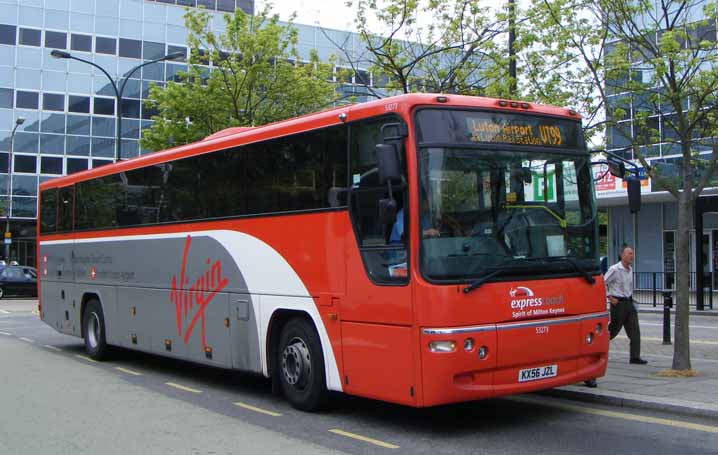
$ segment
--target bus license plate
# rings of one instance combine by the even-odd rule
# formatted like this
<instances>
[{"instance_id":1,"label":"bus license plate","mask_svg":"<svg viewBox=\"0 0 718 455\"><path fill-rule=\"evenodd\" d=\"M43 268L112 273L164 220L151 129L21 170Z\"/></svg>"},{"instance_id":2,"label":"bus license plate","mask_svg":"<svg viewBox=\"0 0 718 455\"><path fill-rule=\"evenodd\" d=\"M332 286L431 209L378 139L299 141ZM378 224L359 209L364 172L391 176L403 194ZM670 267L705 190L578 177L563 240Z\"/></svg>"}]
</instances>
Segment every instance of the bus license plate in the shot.
<instances>
[{"instance_id":1,"label":"bus license plate","mask_svg":"<svg viewBox=\"0 0 718 455\"><path fill-rule=\"evenodd\" d=\"M520 370L518 376L518 382L524 382L542 379L557 376L557 365L552 365L534 368L524 369Z\"/></svg>"}]
</instances>

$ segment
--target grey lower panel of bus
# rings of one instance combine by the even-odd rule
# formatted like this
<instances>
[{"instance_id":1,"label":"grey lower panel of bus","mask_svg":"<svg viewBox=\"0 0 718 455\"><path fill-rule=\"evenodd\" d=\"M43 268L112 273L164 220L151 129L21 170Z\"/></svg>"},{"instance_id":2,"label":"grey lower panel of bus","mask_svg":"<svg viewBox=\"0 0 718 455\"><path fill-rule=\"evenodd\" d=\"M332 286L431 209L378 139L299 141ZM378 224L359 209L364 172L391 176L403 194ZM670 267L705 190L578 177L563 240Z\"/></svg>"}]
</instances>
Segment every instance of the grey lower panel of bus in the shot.
<instances>
[{"instance_id":1,"label":"grey lower panel of bus","mask_svg":"<svg viewBox=\"0 0 718 455\"><path fill-rule=\"evenodd\" d=\"M257 320L253 305L259 298L248 293L242 274L229 254L221 244L212 238L200 236L138 240L103 240L95 242L53 243L41 245L40 259L42 316L44 321L62 333L81 336L81 316L83 296L94 293L100 301L103 308L108 344L116 345L222 367L261 372L260 345Z\"/></svg>"}]
</instances>

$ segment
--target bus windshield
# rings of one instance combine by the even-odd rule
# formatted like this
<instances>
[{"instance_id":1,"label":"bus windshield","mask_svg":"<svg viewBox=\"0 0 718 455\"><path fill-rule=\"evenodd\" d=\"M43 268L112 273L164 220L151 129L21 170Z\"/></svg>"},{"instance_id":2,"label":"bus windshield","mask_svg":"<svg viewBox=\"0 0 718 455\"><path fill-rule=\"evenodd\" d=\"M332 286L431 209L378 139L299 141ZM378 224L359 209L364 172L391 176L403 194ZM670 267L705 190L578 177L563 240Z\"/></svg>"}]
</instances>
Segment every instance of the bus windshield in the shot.
<instances>
[{"instance_id":1,"label":"bus windshield","mask_svg":"<svg viewBox=\"0 0 718 455\"><path fill-rule=\"evenodd\" d=\"M460 281L480 277L498 269L503 269L501 276L519 273L526 276L598 271L596 213L588 153L577 150L572 152L539 147L516 147L512 145L484 147L480 144L473 145L437 146L420 144L419 148L421 249L420 258L422 273L430 280Z\"/></svg>"}]
</instances>

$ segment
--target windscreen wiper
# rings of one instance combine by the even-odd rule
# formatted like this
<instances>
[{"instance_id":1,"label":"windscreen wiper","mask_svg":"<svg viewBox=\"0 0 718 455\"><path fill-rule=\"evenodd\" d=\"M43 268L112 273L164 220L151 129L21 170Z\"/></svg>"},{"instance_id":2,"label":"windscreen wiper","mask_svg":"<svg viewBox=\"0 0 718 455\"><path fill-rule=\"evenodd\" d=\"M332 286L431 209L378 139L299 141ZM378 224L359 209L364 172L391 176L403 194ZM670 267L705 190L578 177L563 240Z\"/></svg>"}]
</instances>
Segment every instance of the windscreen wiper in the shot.
<instances>
[{"instance_id":1,"label":"windscreen wiper","mask_svg":"<svg viewBox=\"0 0 718 455\"><path fill-rule=\"evenodd\" d=\"M596 280L593 277L587 270L583 268L572 258L568 256L564 256L563 258L574 267L577 271L581 273L585 279L589 284L594 284Z\"/></svg>"},{"instance_id":2,"label":"windscreen wiper","mask_svg":"<svg viewBox=\"0 0 718 455\"><path fill-rule=\"evenodd\" d=\"M492 272L485 275L469 283L462 291L466 294L478 288L492 278L502 273L508 269L502 268L498 268Z\"/></svg>"}]
</instances>

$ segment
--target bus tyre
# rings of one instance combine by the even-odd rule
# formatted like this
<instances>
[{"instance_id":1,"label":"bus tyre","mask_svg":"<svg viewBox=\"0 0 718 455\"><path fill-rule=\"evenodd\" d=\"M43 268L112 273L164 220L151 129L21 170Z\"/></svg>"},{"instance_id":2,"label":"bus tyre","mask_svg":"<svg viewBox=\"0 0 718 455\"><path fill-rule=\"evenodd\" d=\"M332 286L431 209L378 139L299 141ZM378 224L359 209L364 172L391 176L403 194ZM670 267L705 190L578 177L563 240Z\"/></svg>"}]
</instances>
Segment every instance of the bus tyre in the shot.
<instances>
[{"instance_id":1,"label":"bus tyre","mask_svg":"<svg viewBox=\"0 0 718 455\"><path fill-rule=\"evenodd\" d=\"M289 402L296 408L306 411L315 411L320 409L325 405L328 393L326 386L323 354L320 340L313 325L304 318L296 318L291 320L284 326L280 338L276 371L278 373L282 391Z\"/></svg>"},{"instance_id":2,"label":"bus tyre","mask_svg":"<svg viewBox=\"0 0 718 455\"><path fill-rule=\"evenodd\" d=\"M107 357L108 347L106 341L106 335L104 317L100 302L95 299L91 299L87 304L85 308L83 320L83 332L86 352L93 360L101 360Z\"/></svg>"}]
</instances>

